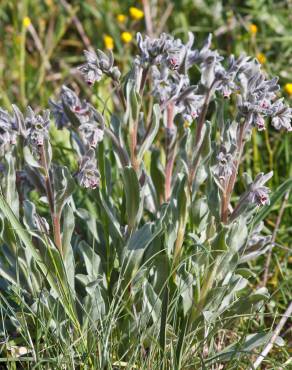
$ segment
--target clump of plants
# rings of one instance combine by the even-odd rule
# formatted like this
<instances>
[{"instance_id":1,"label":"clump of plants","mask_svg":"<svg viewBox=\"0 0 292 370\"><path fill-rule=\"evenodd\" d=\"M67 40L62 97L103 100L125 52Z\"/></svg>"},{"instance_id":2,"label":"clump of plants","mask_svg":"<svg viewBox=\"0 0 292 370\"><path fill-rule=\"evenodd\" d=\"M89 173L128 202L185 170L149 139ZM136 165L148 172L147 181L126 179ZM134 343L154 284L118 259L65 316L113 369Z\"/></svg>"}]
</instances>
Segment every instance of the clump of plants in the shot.
<instances>
[{"instance_id":1,"label":"clump of plants","mask_svg":"<svg viewBox=\"0 0 292 370\"><path fill-rule=\"evenodd\" d=\"M112 89L110 102L95 107L64 85L58 98L51 99L50 110L39 112L28 108L25 113L12 105L12 112L0 110L0 131L2 167L0 207L1 211L1 248L0 252L1 352L26 366L61 368L132 369L209 368L224 363L248 363L252 350L266 342L271 334L252 331L240 338L234 329L236 321L259 312L269 295L266 288L252 289L248 282L251 272L247 262L271 249L271 236L263 232L263 220L269 208L269 190L266 184L273 173L260 173L253 179L245 173L246 190L240 194L234 191L246 144L253 129L264 130L269 123L278 130L291 131L291 110L277 95L277 78L268 79L257 60L242 55L225 59L211 48L211 35L201 48L194 48L194 36L190 33L187 43L163 33L159 38L143 37L137 33L138 52L128 73L122 77L111 53L85 51L85 63L79 69L90 87L106 76ZM56 146L49 127L54 124L64 138L62 146ZM224 346L219 345L221 336L231 332Z\"/></svg>"}]
</instances>

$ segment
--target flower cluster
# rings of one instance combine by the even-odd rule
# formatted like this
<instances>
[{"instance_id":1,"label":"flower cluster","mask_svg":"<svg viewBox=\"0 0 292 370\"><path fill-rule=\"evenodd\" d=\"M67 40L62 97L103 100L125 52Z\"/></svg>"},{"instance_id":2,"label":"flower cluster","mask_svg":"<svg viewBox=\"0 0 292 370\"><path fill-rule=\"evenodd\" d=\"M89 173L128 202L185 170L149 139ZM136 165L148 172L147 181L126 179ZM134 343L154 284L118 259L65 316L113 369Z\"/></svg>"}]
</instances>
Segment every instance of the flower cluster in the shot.
<instances>
[{"instance_id":1,"label":"flower cluster","mask_svg":"<svg viewBox=\"0 0 292 370\"><path fill-rule=\"evenodd\" d=\"M7 146L14 145L16 144L16 140L18 132L18 128L16 122L15 116L11 116L7 111L1 108L0 109L0 148L2 152Z\"/></svg>"},{"instance_id":2,"label":"flower cluster","mask_svg":"<svg viewBox=\"0 0 292 370\"><path fill-rule=\"evenodd\" d=\"M260 69L260 65L256 60L249 64L249 68L245 72L240 75L240 81L241 93L238 97L238 108L241 114L246 120L247 124L251 127L257 127L259 131L264 130L265 128L265 122L264 118L270 116L272 119L272 125L277 129L283 128L289 131L292 129L290 123L292 116L292 112L290 108L284 105L283 100L281 99L274 101L276 97L276 93L279 89L279 85L277 83L278 79L274 78L270 80L266 80L264 75Z\"/></svg>"},{"instance_id":3,"label":"flower cluster","mask_svg":"<svg viewBox=\"0 0 292 370\"><path fill-rule=\"evenodd\" d=\"M216 50L211 50L211 35L209 36L201 49L192 49L194 37L190 32L188 41L185 45L180 39L176 39L163 33L159 38L153 39L146 36L144 40L138 32L137 41L140 54L136 59L141 68L151 70L153 82L153 94L165 108L169 102L175 103L175 114L181 113L184 119L190 122L198 117L205 101L210 100L215 92L220 92L224 98L229 98L233 92L238 93L238 108L240 112L246 119L249 126L264 130L265 126L264 118L268 116L272 117L272 124L277 130L282 128L291 131L290 121L292 116L291 110L283 104L282 100L274 101L278 89L277 78L268 81L261 70L261 66L257 61L243 55L236 59L234 56L229 57L226 68L223 63L223 59ZM201 78L196 85L191 86L188 72L193 65L197 65L201 71Z\"/></svg>"},{"instance_id":4,"label":"flower cluster","mask_svg":"<svg viewBox=\"0 0 292 370\"><path fill-rule=\"evenodd\" d=\"M43 146L45 139L48 139L49 134L50 114L49 110L45 110L42 115L37 114L28 106L27 113L25 120L25 126L27 129L27 140L31 147L35 150L39 147Z\"/></svg>"},{"instance_id":5,"label":"flower cluster","mask_svg":"<svg viewBox=\"0 0 292 370\"><path fill-rule=\"evenodd\" d=\"M216 158L216 160L217 164L214 166L213 171L214 175L219 179L220 183L226 183L227 181L230 177L234 169L233 156L230 152L228 152L226 147L222 145L219 153Z\"/></svg>"},{"instance_id":6,"label":"flower cluster","mask_svg":"<svg viewBox=\"0 0 292 370\"><path fill-rule=\"evenodd\" d=\"M231 220L233 220L241 214L252 205L260 206L269 205L270 201L269 197L270 189L263 185L270 180L273 175L273 171L266 174L260 172L253 181L249 184L247 189L241 196L236 207L231 215Z\"/></svg>"},{"instance_id":7,"label":"flower cluster","mask_svg":"<svg viewBox=\"0 0 292 370\"><path fill-rule=\"evenodd\" d=\"M253 203L257 205L265 205L269 204L269 197L270 189L263 185L270 180L273 175L273 171L272 171L266 174L260 173L256 176L255 180L251 183L247 191L247 199L249 203Z\"/></svg>"},{"instance_id":8,"label":"flower cluster","mask_svg":"<svg viewBox=\"0 0 292 370\"><path fill-rule=\"evenodd\" d=\"M81 101L74 91L65 86L62 86L60 97L60 100L57 102L50 100L51 111L55 119L55 123L58 129L62 129L71 125L71 115L74 114L77 116L80 123L86 122L89 120L90 112L90 107L86 101Z\"/></svg>"},{"instance_id":9,"label":"flower cluster","mask_svg":"<svg viewBox=\"0 0 292 370\"><path fill-rule=\"evenodd\" d=\"M100 177L99 172L97 169L97 167L94 150L90 149L82 158L80 161L79 166L79 170L77 176L78 183L83 187L86 188L94 189L99 186L100 181Z\"/></svg>"},{"instance_id":10,"label":"flower cluster","mask_svg":"<svg viewBox=\"0 0 292 370\"><path fill-rule=\"evenodd\" d=\"M86 57L87 62L79 67L79 69L84 76L86 81L89 85L93 85L97 81L101 79L103 74L104 74L110 77L115 81L119 80L121 74L118 68L113 66L114 62L113 54L110 49L107 55L98 49L96 53L93 51L84 51L85 59Z\"/></svg>"},{"instance_id":11,"label":"flower cluster","mask_svg":"<svg viewBox=\"0 0 292 370\"><path fill-rule=\"evenodd\" d=\"M44 145L44 140L48 137L49 123L50 125L49 111L45 110L42 115L36 113L29 106L27 110L25 118L16 105L12 106L14 113L13 115L9 114L7 111L0 108L0 148L2 152L7 149L16 144L18 136L22 136L31 147L33 151L37 151L39 147Z\"/></svg>"},{"instance_id":12,"label":"flower cluster","mask_svg":"<svg viewBox=\"0 0 292 370\"><path fill-rule=\"evenodd\" d=\"M189 41L185 44L179 39L175 39L169 35L163 34L157 39L152 39L146 36L144 40L139 32L137 35L137 41L140 54L137 58L138 64L144 69L150 69L153 81L153 94L165 108L172 101L175 105L175 114L179 113L183 116L184 120L191 122L198 117L206 100L211 98L212 94L216 91L220 92L224 98L229 98L232 92L239 89L235 81L238 75L248 68L249 57L241 56L237 59L230 57L227 68L222 65L223 58L217 52L210 49L211 43L211 34L209 36L201 49L192 49L194 38L193 34L189 33ZM201 69L201 78L196 85L190 85L189 69L196 64Z\"/></svg>"},{"instance_id":13,"label":"flower cluster","mask_svg":"<svg viewBox=\"0 0 292 370\"><path fill-rule=\"evenodd\" d=\"M66 127L71 130L73 139L76 141L79 148L81 157L79 162L79 170L77 175L77 179L80 185L86 188L96 188L99 184L99 174L96 162L94 159L94 150L103 139L104 133L104 124L102 116L85 100L81 101L75 92L64 85L61 90L60 99L58 102L50 101L52 112L55 118L56 126L60 129Z\"/></svg>"}]
</instances>

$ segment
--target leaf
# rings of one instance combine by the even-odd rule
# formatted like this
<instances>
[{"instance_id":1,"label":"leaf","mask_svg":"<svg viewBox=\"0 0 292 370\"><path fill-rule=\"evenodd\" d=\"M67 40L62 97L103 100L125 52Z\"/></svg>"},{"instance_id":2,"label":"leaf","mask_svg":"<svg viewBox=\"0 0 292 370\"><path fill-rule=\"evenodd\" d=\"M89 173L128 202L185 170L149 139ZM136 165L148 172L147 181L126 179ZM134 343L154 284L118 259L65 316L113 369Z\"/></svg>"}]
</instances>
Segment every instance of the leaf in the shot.
<instances>
[{"instance_id":1,"label":"leaf","mask_svg":"<svg viewBox=\"0 0 292 370\"><path fill-rule=\"evenodd\" d=\"M235 252L237 252L242 248L243 248L246 242L248 235L248 230L246 224L246 219L242 217L240 217L232 224L230 232L227 239L227 244L230 249Z\"/></svg>"},{"instance_id":2,"label":"leaf","mask_svg":"<svg viewBox=\"0 0 292 370\"><path fill-rule=\"evenodd\" d=\"M73 211L72 207L68 204L66 204L64 208L63 221L63 225L62 230L63 228L62 243L63 251L64 255L65 255L68 248L70 248L72 235L74 230L75 224L74 214Z\"/></svg>"},{"instance_id":3,"label":"leaf","mask_svg":"<svg viewBox=\"0 0 292 370\"><path fill-rule=\"evenodd\" d=\"M126 94L127 110L125 114L125 118L129 121L130 131L134 122L137 122L139 114L141 102L141 98L136 89L136 81L131 78L129 78L126 84Z\"/></svg>"},{"instance_id":4,"label":"leaf","mask_svg":"<svg viewBox=\"0 0 292 370\"><path fill-rule=\"evenodd\" d=\"M71 240L74 230L75 224L75 220L73 211L70 205L66 204L64 208L63 217L63 221L62 230L63 228L62 243L64 264L69 284L73 292L75 290L74 286L75 276L75 266L74 255L73 250L71 244Z\"/></svg>"},{"instance_id":5,"label":"leaf","mask_svg":"<svg viewBox=\"0 0 292 370\"><path fill-rule=\"evenodd\" d=\"M186 266L184 264L179 270L175 277L178 293L182 298L182 303L184 316L186 316L188 312L193 305L194 301L193 300L193 285L194 279L193 275L186 270Z\"/></svg>"},{"instance_id":6,"label":"leaf","mask_svg":"<svg viewBox=\"0 0 292 370\"><path fill-rule=\"evenodd\" d=\"M153 182L153 187L156 191L157 201L158 204L162 203L162 201L164 198L164 189L165 179L164 170L162 165L160 161L160 151L156 149L154 149L151 154L150 170L151 178Z\"/></svg>"},{"instance_id":7,"label":"leaf","mask_svg":"<svg viewBox=\"0 0 292 370\"><path fill-rule=\"evenodd\" d=\"M243 343L239 342L234 343L227 347L222 351L213 356L206 359L204 363L212 363L220 361L228 361L232 358L239 358L243 355L252 353L252 351L258 347L263 346L269 341L273 333L266 333L262 332L260 333L256 333L248 335ZM283 344L282 338L278 337L275 342L279 345Z\"/></svg>"},{"instance_id":8,"label":"leaf","mask_svg":"<svg viewBox=\"0 0 292 370\"><path fill-rule=\"evenodd\" d=\"M37 250L33 244L29 234L22 226L2 195L0 195L0 208L6 218L21 242L28 248L43 275L46 279L51 287L57 295L64 309L75 325L78 325L78 321L75 312L72 297L68 288L68 283L65 278L66 276L60 253L54 246L50 246L48 243L44 243L40 251Z\"/></svg>"},{"instance_id":9,"label":"leaf","mask_svg":"<svg viewBox=\"0 0 292 370\"><path fill-rule=\"evenodd\" d=\"M66 202L73 192L75 187L75 183L67 167L54 165L53 168L53 178L54 190L54 194L55 214L61 214L63 208Z\"/></svg>"},{"instance_id":10,"label":"leaf","mask_svg":"<svg viewBox=\"0 0 292 370\"><path fill-rule=\"evenodd\" d=\"M128 223L131 228L135 227L136 219L138 214L140 203L140 188L138 178L135 170L132 167L128 166L123 169L123 174L124 186L126 198L126 211L128 218Z\"/></svg>"},{"instance_id":11,"label":"leaf","mask_svg":"<svg viewBox=\"0 0 292 370\"><path fill-rule=\"evenodd\" d=\"M188 317L182 319L180 327L180 330L178 334L178 340L176 350L176 354L175 352L176 357L175 362L176 360L176 369L182 369L181 364L183 352L184 344L186 344L186 340L185 340L188 329L189 324L189 320Z\"/></svg>"},{"instance_id":12,"label":"leaf","mask_svg":"<svg viewBox=\"0 0 292 370\"><path fill-rule=\"evenodd\" d=\"M169 299L169 289L167 285L166 285L164 289L163 296L162 306L161 313L160 327L159 338L159 342L162 352L162 357L163 357L165 349L166 339L166 330L167 318Z\"/></svg>"},{"instance_id":13,"label":"leaf","mask_svg":"<svg viewBox=\"0 0 292 370\"><path fill-rule=\"evenodd\" d=\"M93 248L88 245L85 241L81 241L78 245L78 252L81 256L84 262L84 263L89 281L90 282L97 280L99 278L103 277L103 274L101 260L100 256L93 250Z\"/></svg>"},{"instance_id":14,"label":"leaf","mask_svg":"<svg viewBox=\"0 0 292 370\"><path fill-rule=\"evenodd\" d=\"M15 162L15 158L13 157L11 152L8 152L5 156L5 158L8 168L6 179L6 200L16 216L20 215L19 214L19 200L18 193L16 187L16 179Z\"/></svg>"},{"instance_id":15,"label":"leaf","mask_svg":"<svg viewBox=\"0 0 292 370\"><path fill-rule=\"evenodd\" d=\"M103 207L107 215L109 220L111 223L113 227L113 230L118 238L119 239L122 241L123 239L120 228L120 225L111 208L107 203L108 200L104 200L106 199L104 198L102 192L99 192L100 200Z\"/></svg>"},{"instance_id":16,"label":"leaf","mask_svg":"<svg viewBox=\"0 0 292 370\"><path fill-rule=\"evenodd\" d=\"M157 294L155 292L151 284L146 280L145 279L143 286L143 306L144 304L143 314L147 316L151 315L152 319L155 324L160 319L161 307L161 300Z\"/></svg>"},{"instance_id":17,"label":"leaf","mask_svg":"<svg viewBox=\"0 0 292 370\"><path fill-rule=\"evenodd\" d=\"M79 208L75 210L76 214L86 223L86 226L89 230L94 238L97 242L100 242L98 235L97 228L97 220L95 215L93 212L89 212L87 209Z\"/></svg>"},{"instance_id":18,"label":"leaf","mask_svg":"<svg viewBox=\"0 0 292 370\"><path fill-rule=\"evenodd\" d=\"M30 150L28 146L25 146L23 149L24 158L27 164L32 167L37 168L43 169L41 168L43 168L40 164L33 156L33 155Z\"/></svg>"},{"instance_id":19,"label":"leaf","mask_svg":"<svg viewBox=\"0 0 292 370\"><path fill-rule=\"evenodd\" d=\"M156 136L159 129L159 124L161 112L158 104L155 104L153 108L154 117L152 120L152 122L148 132L139 150L138 155L138 162L142 161L144 155L147 150L149 149L153 142Z\"/></svg>"},{"instance_id":20,"label":"leaf","mask_svg":"<svg viewBox=\"0 0 292 370\"><path fill-rule=\"evenodd\" d=\"M185 174L184 176L180 176L176 194L177 200L177 206L178 218L179 222L181 225L185 225L186 221L188 204L188 192L186 188L187 182L187 177Z\"/></svg>"},{"instance_id":21,"label":"leaf","mask_svg":"<svg viewBox=\"0 0 292 370\"><path fill-rule=\"evenodd\" d=\"M292 189L292 180L288 179L275 190L270 198L270 204L266 206L265 206L255 215L253 224L256 225L266 218L268 215L272 210L274 206L287 192L288 191Z\"/></svg>"},{"instance_id":22,"label":"leaf","mask_svg":"<svg viewBox=\"0 0 292 370\"><path fill-rule=\"evenodd\" d=\"M151 223L146 223L145 225L134 233L129 240L126 247L122 265L122 273L127 283L137 272L138 268L139 268L145 252L147 247L151 244L155 237L159 235L162 230L162 228L159 223L158 225L152 233L151 228Z\"/></svg>"}]
</instances>

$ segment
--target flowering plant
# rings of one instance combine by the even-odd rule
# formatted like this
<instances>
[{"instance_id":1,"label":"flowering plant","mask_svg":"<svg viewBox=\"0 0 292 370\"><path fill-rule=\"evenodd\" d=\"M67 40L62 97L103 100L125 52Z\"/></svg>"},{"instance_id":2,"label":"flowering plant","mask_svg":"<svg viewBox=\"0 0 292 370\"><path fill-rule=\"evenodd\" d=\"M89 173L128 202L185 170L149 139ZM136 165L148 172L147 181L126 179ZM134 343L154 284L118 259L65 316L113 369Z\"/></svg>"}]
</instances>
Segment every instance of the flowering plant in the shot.
<instances>
[{"instance_id":1,"label":"flowering plant","mask_svg":"<svg viewBox=\"0 0 292 370\"><path fill-rule=\"evenodd\" d=\"M194 49L194 36L190 33L187 43L163 33L159 38L143 37L137 33L138 54L134 59L129 73L122 77L111 53L85 51L85 63L79 69L90 87L106 75L113 89L111 107L97 108L63 85L59 98L50 100L51 114L57 128L68 133L65 149L68 153L56 164L54 160L57 150L50 135L51 120L48 109L39 115L29 107L24 115L13 105L13 114L0 110L0 125L1 152L3 160L2 194L0 198L2 251L0 255L1 296L7 307L4 314L5 328L18 328L18 337L25 342L27 333L35 339L26 345L39 358L50 352L41 340L45 334L44 326L54 343L68 344L64 356L74 357L79 365L91 368L112 368L125 361L131 366L158 368L186 368L189 364L209 366L233 359L267 340L266 333L258 333L220 351L213 340L231 327L237 315L257 313L269 295L265 287L252 292L247 286L249 273L247 262L272 248L271 237L261 233L269 201L269 189L264 185L273 175L261 173L253 180L246 174L246 191L238 197L234 190L245 146L253 130L265 130L268 119L277 130L291 131L292 110L277 98L277 78L268 80L257 61L243 55L226 60L211 48L211 35L202 48ZM281 196L291 185L290 180L279 191Z\"/></svg>"}]
</instances>

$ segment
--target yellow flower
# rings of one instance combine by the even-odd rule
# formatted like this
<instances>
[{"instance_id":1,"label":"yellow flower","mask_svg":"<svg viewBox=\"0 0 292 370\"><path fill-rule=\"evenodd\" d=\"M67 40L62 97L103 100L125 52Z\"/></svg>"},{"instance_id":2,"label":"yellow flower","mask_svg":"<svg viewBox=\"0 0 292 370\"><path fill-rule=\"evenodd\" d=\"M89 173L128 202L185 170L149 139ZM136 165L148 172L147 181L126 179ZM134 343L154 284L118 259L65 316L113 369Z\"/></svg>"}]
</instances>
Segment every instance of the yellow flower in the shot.
<instances>
[{"instance_id":1,"label":"yellow flower","mask_svg":"<svg viewBox=\"0 0 292 370\"><path fill-rule=\"evenodd\" d=\"M131 33L127 32L122 32L121 36L121 40L125 43L127 43L131 42L133 37L132 37Z\"/></svg>"},{"instance_id":2,"label":"yellow flower","mask_svg":"<svg viewBox=\"0 0 292 370\"><path fill-rule=\"evenodd\" d=\"M186 120L185 120L183 125L185 129L186 129L190 127L190 122Z\"/></svg>"},{"instance_id":3,"label":"yellow flower","mask_svg":"<svg viewBox=\"0 0 292 370\"><path fill-rule=\"evenodd\" d=\"M114 41L112 37L108 35L104 35L103 38L104 44L106 49L108 49L112 50L114 47Z\"/></svg>"},{"instance_id":4,"label":"yellow flower","mask_svg":"<svg viewBox=\"0 0 292 370\"><path fill-rule=\"evenodd\" d=\"M256 57L257 57L258 61L262 64L265 64L266 62L266 58L265 54L262 53L258 53Z\"/></svg>"},{"instance_id":5,"label":"yellow flower","mask_svg":"<svg viewBox=\"0 0 292 370\"><path fill-rule=\"evenodd\" d=\"M23 20L23 25L26 29L27 28L31 25L31 19L28 17L24 17Z\"/></svg>"},{"instance_id":6,"label":"yellow flower","mask_svg":"<svg viewBox=\"0 0 292 370\"><path fill-rule=\"evenodd\" d=\"M292 95L292 83L286 83L284 87L284 89L288 95Z\"/></svg>"},{"instance_id":7,"label":"yellow flower","mask_svg":"<svg viewBox=\"0 0 292 370\"><path fill-rule=\"evenodd\" d=\"M254 35L258 32L258 27L254 24L250 24L249 27L249 32Z\"/></svg>"},{"instance_id":8,"label":"yellow flower","mask_svg":"<svg viewBox=\"0 0 292 370\"><path fill-rule=\"evenodd\" d=\"M130 7L129 10L130 16L135 20L139 20L143 18L144 16L144 12L141 10L135 7Z\"/></svg>"},{"instance_id":9,"label":"yellow flower","mask_svg":"<svg viewBox=\"0 0 292 370\"><path fill-rule=\"evenodd\" d=\"M126 15L122 14L118 14L116 18L119 23L124 23L126 20Z\"/></svg>"}]
</instances>

